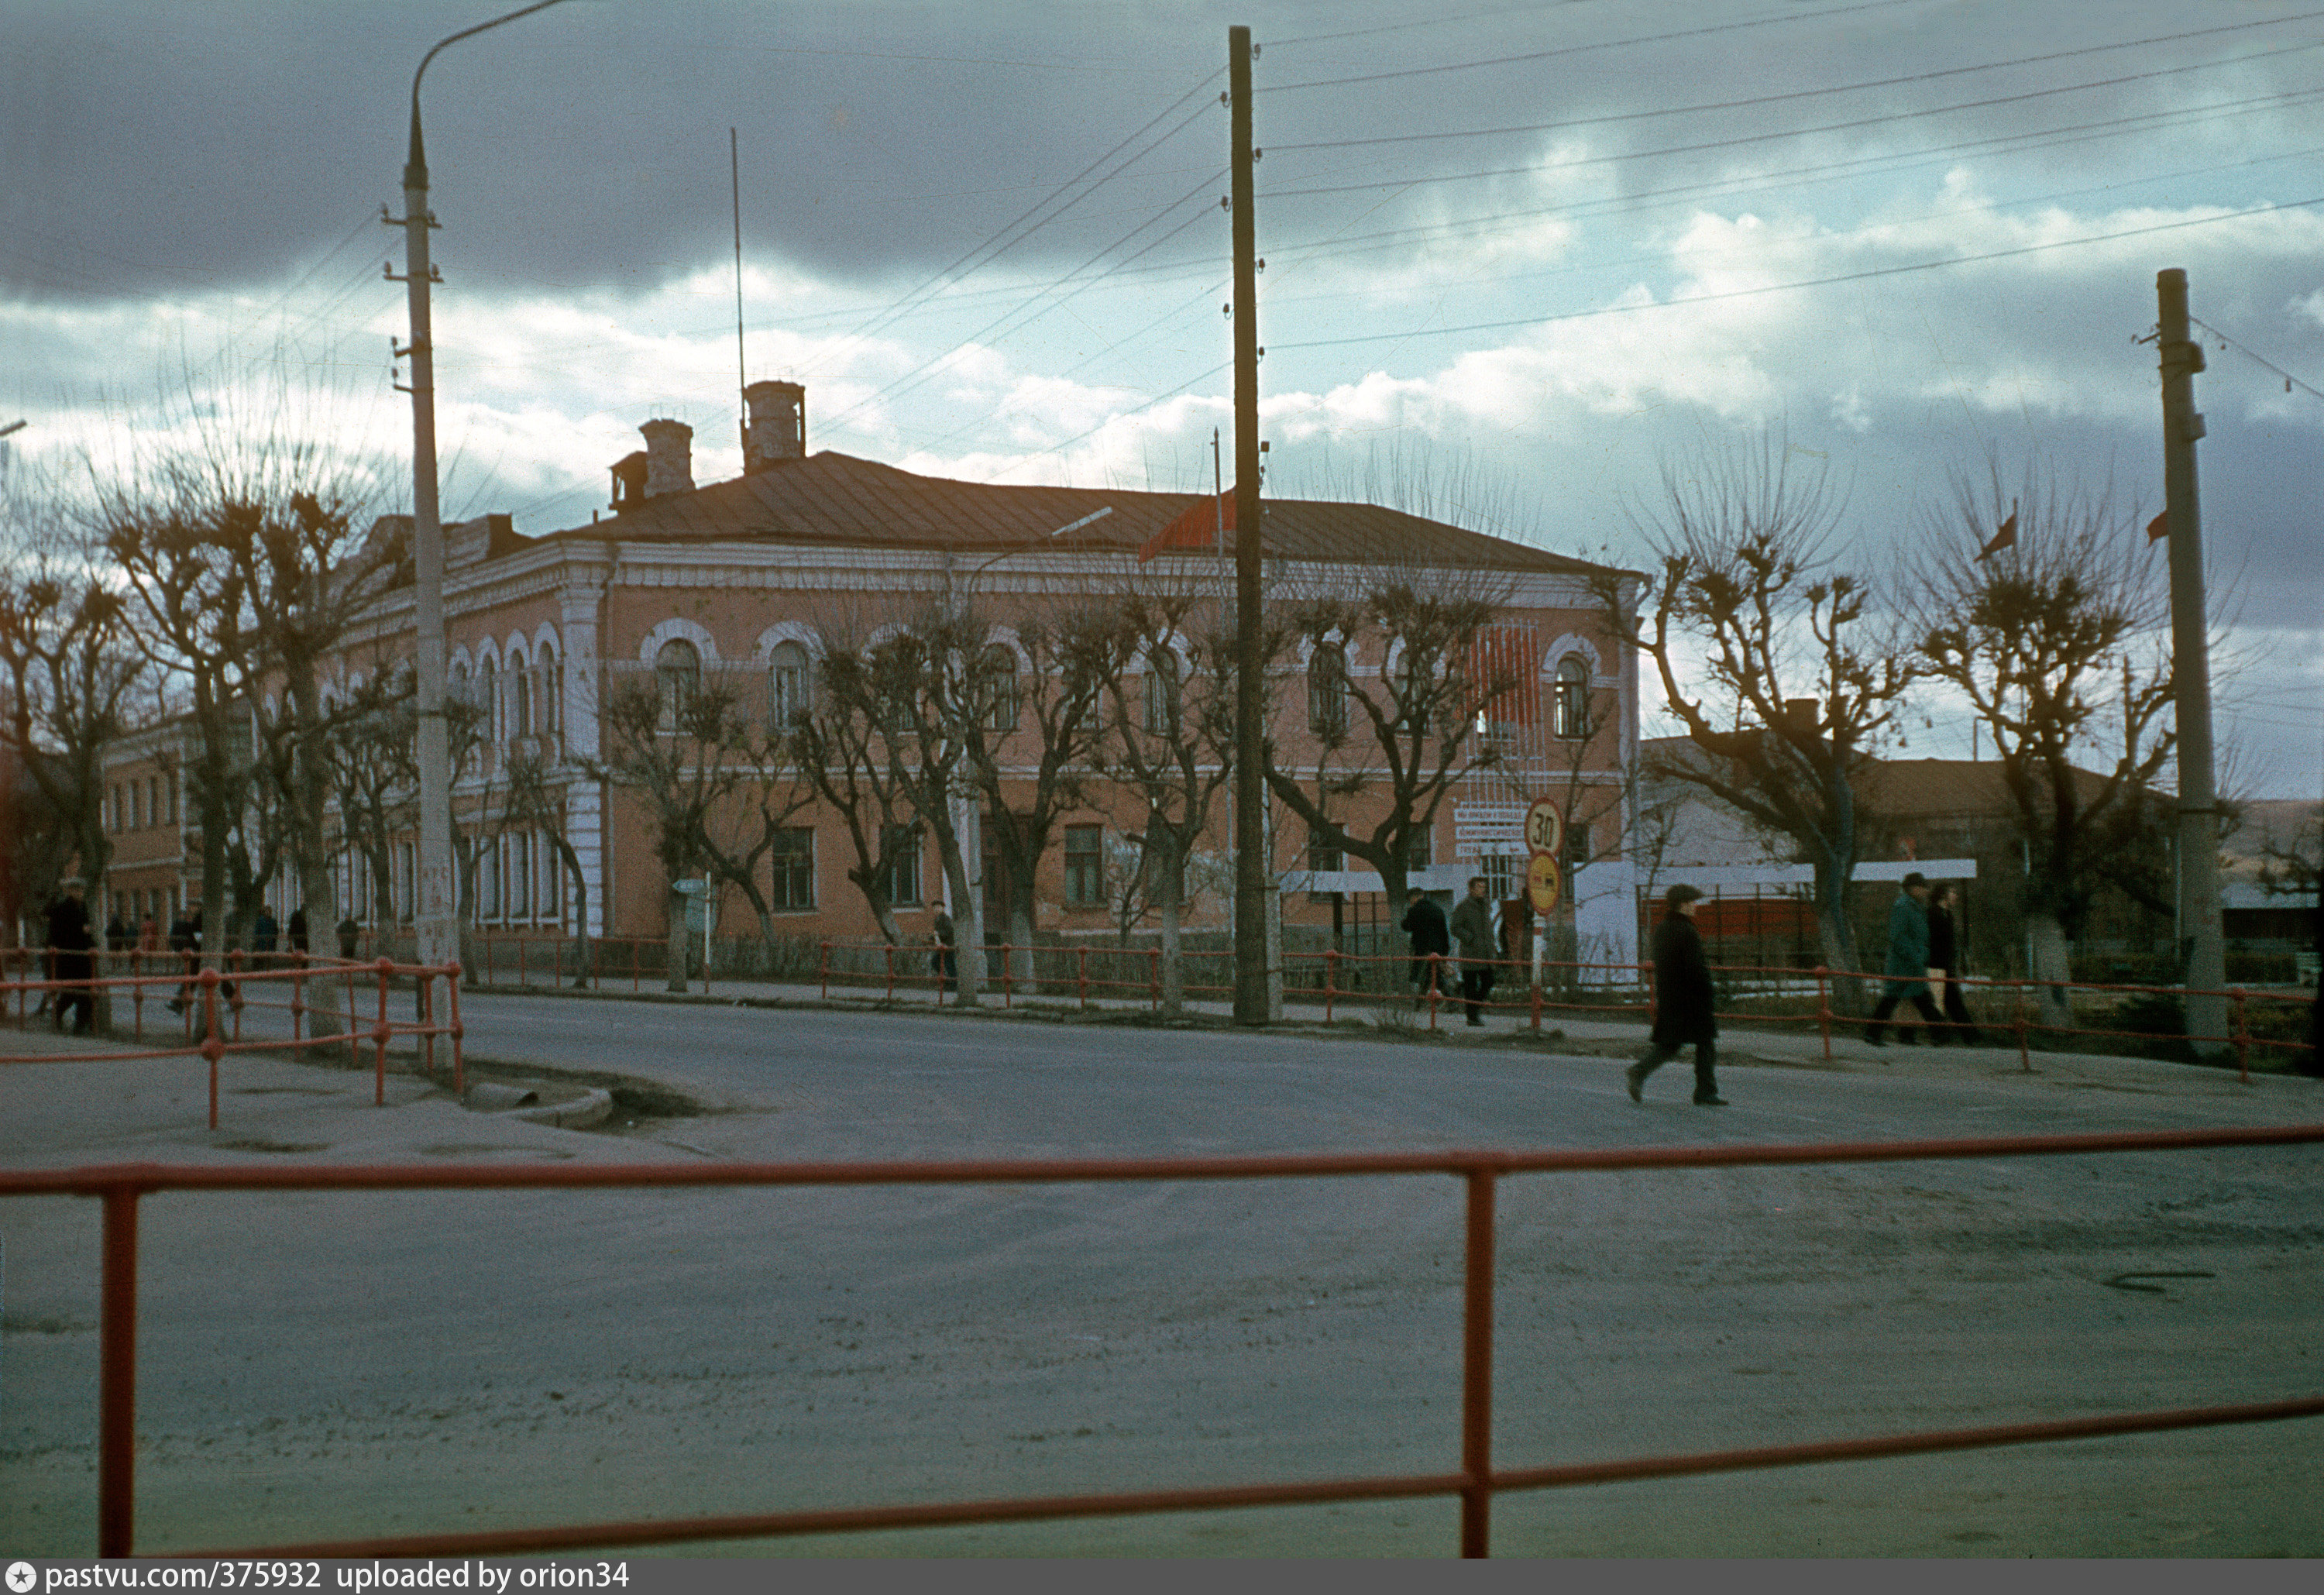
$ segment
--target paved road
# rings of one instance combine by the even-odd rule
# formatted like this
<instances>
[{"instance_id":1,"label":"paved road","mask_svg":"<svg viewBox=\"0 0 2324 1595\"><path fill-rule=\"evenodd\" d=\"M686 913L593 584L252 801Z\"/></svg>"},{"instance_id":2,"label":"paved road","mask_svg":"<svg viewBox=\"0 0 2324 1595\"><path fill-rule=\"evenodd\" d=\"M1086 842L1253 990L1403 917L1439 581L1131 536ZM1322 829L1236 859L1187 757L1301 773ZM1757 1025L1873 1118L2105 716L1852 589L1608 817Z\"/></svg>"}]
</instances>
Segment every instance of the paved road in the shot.
<instances>
[{"instance_id":1,"label":"paved road","mask_svg":"<svg viewBox=\"0 0 2324 1595\"><path fill-rule=\"evenodd\" d=\"M1097 1488L1448 1468L1457 1454L1459 1194L1439 1177L1231 1185L615 1195L165 1198L148 1204L143 1540L153 1546ZM2288 1152L1519 1178L1502 1195L1498 1454L1513 1464L2274 1397L2324 1388L2314 1154ZM407 1082L383 1121L362 1076L230 1062L229 1129L209 1135L181 1075L106 1085L98 1103L138 1156L344 1159L383 1121L411 1124L401 1157L877 1157L1808 1140L2298 1120L2321 1117L2316 1085L2129 1063L1932 1053L1814 1066L1803 1049L1742 1039L1723 1074L1732 1109L1693 1110L1677 1068L1641 1109L1623 1094L1618 1063L1485 1043L1434 1046L910 1015L630 1005L542 997L470 1000L472 1052L656 1078L719 1110L613 1137L539 1131L508 1144ZM2312 1494L2324 1425L2309 1423L1504 1498L1496 1546L1531 1554L2158 1554L2324 1553ZM10 1331L0 1378L0 1548L68 1554L88 1544L96 1273L88 1203L5 1203ZM778 1547L820 1554L1443 1554L1453 1544L1452 1507L1429 1503L885 1535ZM68 1104L9 1163L90 1161L103 1132L66 1133ZM2190 1275L2141 1292L2104 1283L2130 1270Z\"/></svg>"}]
</instances>

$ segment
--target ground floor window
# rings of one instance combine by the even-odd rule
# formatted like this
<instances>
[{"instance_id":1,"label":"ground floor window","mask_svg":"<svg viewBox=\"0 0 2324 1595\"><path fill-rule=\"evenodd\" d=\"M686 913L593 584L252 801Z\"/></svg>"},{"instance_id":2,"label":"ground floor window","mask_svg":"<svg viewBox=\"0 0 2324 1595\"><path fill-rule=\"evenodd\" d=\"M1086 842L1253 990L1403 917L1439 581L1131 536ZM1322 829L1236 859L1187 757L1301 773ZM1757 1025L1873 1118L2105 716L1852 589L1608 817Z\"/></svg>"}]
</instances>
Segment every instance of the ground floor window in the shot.
<instances>
[{"instance_id":1,"label":"ground floor window","mask_svg":"<svg viewBox=\"0 0 2324 1595\"><path fill-rule=\"evenodd\" d=\"M1067 825L1065 832L1065 899L1069 907L1102 907L1106 903L1103 834L1102 825Z\"/></svg>"},{"instance_id":2,"label":"ground floor window","mask_svg":"<svg viewBox=\"0 0 2324 1595\"><path fill-rule=\"evenodd\" d=\"M891 906L917 906L923 902L922 860L922 832L918 825L891 825L886 828L884 847L893 860L888 895Z\"/></svg>"},{"instance_id":3,"label":"ground floor window","mask_svg":"<svg viewBox=\"0 0 2324 1595\"><path fill-rule=\"evenodd\" d=\"M816 905L814 832L811 827L791 827L781 830L770 853L772 876L770 906L777 909L811 909Z\"/></svg>"}]
</instances>

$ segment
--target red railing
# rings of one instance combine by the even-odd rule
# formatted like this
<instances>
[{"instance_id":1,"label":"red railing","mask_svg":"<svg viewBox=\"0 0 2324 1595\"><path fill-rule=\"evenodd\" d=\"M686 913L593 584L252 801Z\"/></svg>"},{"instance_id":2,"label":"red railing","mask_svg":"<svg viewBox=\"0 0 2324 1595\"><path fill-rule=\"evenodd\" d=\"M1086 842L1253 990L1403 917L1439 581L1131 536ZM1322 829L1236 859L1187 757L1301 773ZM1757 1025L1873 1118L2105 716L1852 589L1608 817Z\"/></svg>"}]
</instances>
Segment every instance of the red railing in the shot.
<instances>
[{"instance_id":1,"label":"red railing","mask_svg":"<svg viewBox=\"0 0 2324 1595\"><path fill-rule=\"evenodd\" d=\"M1515 1174L1817 1165L2324 1144L2324 1125L1819 1145L1584 1150L1472 1151L1157 1158L702 1166L244 1168L142 1166L0 1173L0 1196L79 1194L103 1201L97 1555L115 1559L134 1555L139 1200L154 1192L802 1186L1126 1182L1452 1175L1466 1193L1460 1466L1438 1473L580 1525L169 1554L219 1559L475 1555L900 1527L1402 1498L1459 1497L1462 1556L1489 1555L1490 1503L1496 1493L2324 1415L2324 1395L2230 1406L2169 1410L1582 1463L1497 1469L1491 1453L1497 1181Z\"/></svg>"},{"instance_id":2,"label":"red railing","mask_svg":"<svg viewBox=\"0 0 2324 1595\"><path fill-rule=\"evenodd\" d=\"M182 1022L184 1046L0 1056L0 1065L201 1056L208 1065L208 1129L219 1128L219 1065L225 1056L344 1046L359 1065L365 1041L374 1046L375 1102L383 1106L387 1053L391 1039L416 1037L423 1069L434 1077L436 1037L448 1037L455 1091L465 1091L464 1031L458 1007L458 965L397 964L383 957L369 963L300 954L226 954L227 968L200 967L198 954L100 954L109 964L139 958L161 964L159 970L83 980L0 979L0 1016L14 995L19 1019L26 1019L33 991L59 1000L81 992L126 996L134 1007L133 1037L143 1041L148 986L171 989L171 1010ZM242 1033L244 1010L250 1009L287 1014L289 1036L246 1039ZM391 1018L390 990L406 982L413 993L415 1017L407 1022ZM309 1017L327 1010L345 1028L317 1032ZM375 1017L360 1014L358 1000L376 991ZM444 1019L437 1022L436 989L440 981L447 995Z\"/></svg>"}]
</instances>

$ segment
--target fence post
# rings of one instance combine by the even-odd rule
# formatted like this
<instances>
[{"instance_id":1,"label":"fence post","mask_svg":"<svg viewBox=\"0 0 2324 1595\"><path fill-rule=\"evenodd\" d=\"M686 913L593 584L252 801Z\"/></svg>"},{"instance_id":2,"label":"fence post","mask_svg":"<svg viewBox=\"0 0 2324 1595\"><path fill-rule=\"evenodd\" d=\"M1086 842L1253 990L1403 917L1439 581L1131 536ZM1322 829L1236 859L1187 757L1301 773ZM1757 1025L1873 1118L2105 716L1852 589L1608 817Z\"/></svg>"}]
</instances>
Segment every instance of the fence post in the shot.
<instances>
[{"instance_id":1,"label":"fence post","mask_svg":"<svg viewBox=\"0 0 2324 1595\"><path fill-rule=\"evenodd\" d=\"M893 942L885 945L886 959L886 1000L892 1004L894 998L895 974L895 947Z\"/></svg>"},{"instance_id":2,"label":"fence post","mask_svg":"<svg viewBox=\"0 0 2324 1595\"><path fill-rule=\"evenodd\" d=\"M1543 1002L1541 987L1538 982L1528 982L1531 1029L1536 1034L1540 1031Z\"/></svg>"},{"instance_id":3,"label":"fence post","mask_svg":"<svg viewBox=\"0 0 2324 1595\"><path fill-rule=\"evenodd\" d=\"M376 961L377 976L378 1012L374 1031L375 1047L375 1105L384 1106L384 1066L391 1026L389 1015L389 980L392 959L383 954Z\"/></svg>"},{"instance_id":4,"label":"fence post","mask_svg":"<svg viewBox=\"0 0 2324 1595\"><path fill-rule=\"evenodd\" d=\"M217 1010L217 989L219 978L217 971L205 969L201 975L204 1036L199 1050L208 1064L208 1128L215 1131L218 1127L219 1061L224 1055L225 1044L219 1034Z\"/></svg>"},{"instance_id":5,"label":"fence post","mask_svg":"<svg viewBox=\"0 0 2324 1595\"><path fill-rule=\"evenodd\" d=\"M465 1065L463 1046L464 1028L460 1019L458 996L460 985L461 967L456 960L446 968L449 1030L455 1081L456 1094L465 1097Z\"/></svg>"},{"instance_id":6,"label":"fence post","mask_svg":"<svg viewBox=\"0 0 2324 1595\"><path fill-rule=\"evenodd\" d=\"M1336 963L1340 954L1335 947L1324 952L1324 1018L1327 1025L1333 1023L1334 1001L1336 991Z\"/></svg>"},{"instance_id":7,"label":"fence post","mask_svg":"<svg viewBox=\"0 0 2324 1595\"><path fill-rule=\"evenodd\" d=\"M2231 988L2234 1000L2234 1039L2239 1061L2240 1083L2249 1084L2249 1065L2250 1036L2247 1024L2246 989L2241 986Z\"/></svg>"},{"instance_id":8,"label":"fence post","mask_svg":"<svg viewBox=\"0 0 2324 1595\"><path fill-rule=\"evenodd\" d=\"M1158 1011L1161 1000L1161 986L1159 975L1159 947L1148 949L1150 1001L1154 1010Z\"/></svg>"},{"instance_id":9,"label":"fence post","mask_svg":"<svg viewBox=\"0 0 2324 1595\"><path fill-rule=\"evenodd\" d=\"M1472 1167L1466 1174L1467 1193L1462 1409L1462 1557L1479 1558L1489 1556L1489 1518L1491 1501L1491 1400L1494 1345L1495 1226L1495 1173L1489 1168Z\"/></svg>"},{"instance_id":10,"label":"fence post","mask_svg":"<svg viewBox=\"0 0 2324 1595\"><path fill-rule=\"evenodd\" d=\"M2014 987L2014 1010L2015 1036L2021 1056L2021 1072L2030 1074L2031 1070L2024 986L2021 983Z\"/></svg>"},{"instance_id":11,"label":"fence post","mask_svg":"<svg viewBox=\"0 0 2324 1595\"><path fill-rule=\"evenodd\" d=\"M1004 1010L1013 1005L1013 948L1005 941L999 945L1002 959L1002 981L1004 998Z\"/></svg>"},{"instance_id":12,"label":"fence post","mask_svg":"<svg viewBox=\"0 0 2324 1595\"><path fill-rule=\"evenodd\" d=\"M105 1558L126 1558L133 1554L134 1535L138 1220L139 1193L133 1187L114 1186L103 1193L103 1230L98 1555Z\"/></svg>"},{"instance_id":13,"label":"fence post","mask_svg":"<svg viewBox=\"0 0 2324 1595\"><path fill-rule=\"evenodd\" d=\"M828 1000L829 956L831 943L826 940L820 943L818 971L820 1000Z\"/></svg>"},{"instance_id":14,"label":"fence post","mask_svg":"<svg viewBox=\"0 0 2324 1595\"><path fill-rule=\"evenodd\" d=\"M1086 966L1088 952L1088 945L1084 944L1077 949L1077 972L1076 975L1078 1004L1084 1010L1089 1007L1088 986Z\"/></svg>"},{"instance_id":15,"label":"fence post","mask_svg":"<svg viewBox=\"0 0 2324 1595\"><path fill-rule=\"evenodd\" d=\"M1829 1000L1829 968L1820 964L1815 971L1818 987L1818 1018L1821 1037L1823 1059L1827 1062L1832 1061L1831 1038L1831 1011Z\"/></svg>"},{"instance_id":16,"label":"fence post","mask_svg":"<svg viewBox=\"0 0 2324 1595\"><path fill-rule=\"evenodd\" d=\"M243 949L235 948L228 952L229 967L237 978L232 985L228 1003L232 1017L233 1040L238 1043L241 1039L240 1024L243 1005L240 976L246 973L246 959Z\"/></svg>"},{"instance_id":17,"label":"fence post","mask_svg":"<svg viewBox=\"0 0 2324 1595\"><path fill-rule=\"evenodd\" d=\"M1443 954L1433 953L1429 954L1428 977L1428 1028L1433 1032L1436 1028L1436 1015L1444 963Z\"/></svg>"},{"instance_id":18,"label":"fence post","mask_svg":"<svg viewBox=\"0 0 2324 1595\"><path fill-rule=\"evenodd\" d=\"M417 1010L420 1025L425 1073L430 1081L434 1080L435 1034L433 997L437 972L424 969L418 976Z\"/></svg>"},{"instance_id":19,"label":"fence post","mask_svg":"<svg viewBox=\"0 0 2324 1595\"><path fill-rule=\"evenodd\" d=\"M291 1009L292 1014L292 1037L294 1041L303 1039L304 985L307 954L294 950L292 954L293 974Z\"/></svg>"}]
</instances>

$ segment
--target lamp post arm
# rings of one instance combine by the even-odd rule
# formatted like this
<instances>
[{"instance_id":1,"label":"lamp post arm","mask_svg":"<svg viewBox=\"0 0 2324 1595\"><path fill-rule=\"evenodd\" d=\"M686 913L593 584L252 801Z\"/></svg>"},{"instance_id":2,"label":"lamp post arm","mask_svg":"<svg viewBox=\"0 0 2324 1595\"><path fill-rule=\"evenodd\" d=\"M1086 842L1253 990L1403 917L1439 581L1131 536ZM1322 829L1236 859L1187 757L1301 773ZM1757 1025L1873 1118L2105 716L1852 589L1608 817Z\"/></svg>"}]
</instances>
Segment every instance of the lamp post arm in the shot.
<instances>
[{"instance_id":1,"label":"lamp post arm","mask_svg":"<svg viewBox=\"0 0 2324 1595\"><path fill-rule=\"evenodd\" d=\"M422 75L437 55L453 43L558 4L562 0L535 0L535 3L440 39L424 56L414 74L411 90L410 140L405 186L426 187L426 172L420 110L420 90Z\"/></svg>"}]
</instances>

